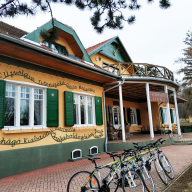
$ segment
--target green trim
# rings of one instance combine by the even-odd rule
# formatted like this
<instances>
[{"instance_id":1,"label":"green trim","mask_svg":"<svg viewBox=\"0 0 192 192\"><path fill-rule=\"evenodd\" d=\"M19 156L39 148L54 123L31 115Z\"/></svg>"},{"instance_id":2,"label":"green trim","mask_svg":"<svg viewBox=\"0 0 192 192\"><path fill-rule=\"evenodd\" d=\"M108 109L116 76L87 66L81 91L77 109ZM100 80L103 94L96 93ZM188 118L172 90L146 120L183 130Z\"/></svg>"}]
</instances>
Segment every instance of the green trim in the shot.
<instances>
[{"instance_id":1,"label":"green trim","mask_svg":"<svg viewBox=\"0 0 192 192\"><path fill-rule=\"evenodd\" d=\"M84 55L84 60L88 62L89 62L93 63L92 62L84 47L76 33L73 29L69 27L54 19L54 24L57 28L61 29L61 30L66 32L73 36L77 43ZM25 38L35 42L40 43L40 34L41 30L45 29L45 30L49 31L48 30L52 29L53 25L52 27L52 20L50 20L50 21L46 23L37 29L25 36Z\"/></svg>"},{"instance_id":2,"label":"green trim","mask_svg":"<svg viewBox=\"0 0 192 192\"><path fill-rule=\"evenodd\" d=\"M174 122L173 109L170 109L171 119L171 123L175 123Z\"/></svg>"},{"instance_id":3,"label":"green trim","mask_svg":"<svg viewBox=\"0 0 192 192\"><path fill-rule=\"evenodd\" d=\"M5 100L6 86L6 82L4 80L0 80L0 129L4 128L5 111Z\"/></svg>"},{"instance_id":4,"label":"green trim","mask_svg":"<svg viewBox=\"0 0 192 192\"><path fill-rule=\"evenodd\" d=\"M121 50L122 50L124 55L126 59L126 62L132 62L132 60L125 48L123 44L118 36L115 37L103 44L101 46L94 50L90 53L89 54L90 57L94 55L100 51L102 51L104 47L107 46L112 43L115 42L120 45ZM111 56L105 55L109 57ZM104 54L102 52L100 53ZM114 59L113 57L112 59Z\"/></svg>"},{"instance_id":5,"label":"green trim","mask_svg":"<svg viewBox=\"0 0 192 192\"><path fill-rule=\"evenodd\" d=\"M81 77L76 76L52 69L51 69L37 65L30 63L18 60L4 56L0 55L0 61L7 64L17 66L17 67L21 67L32 70L37 71L44 73L50 74L51 75L60 76L60 77L69 79L77 81L94 85L98 86L103 87L103 84L101 83L96 82L91 80L85 79Z\"/></svg>"},{"instance_id":6,"label":"green trim","mask_svg":"<svg viewBox=\"0 0 192 192\"><path fill-rule=\"evenodd\" d=\"M95 96L95 111L96 121L96 125L103 125L103 120L102 105L102 97Z\"/></svg>"},{"instance_id":7,"label":"green trim","mask_svg":"<svg viewBox=\"0 0 192 192\"><path fill-rule=\"evenodd\" d=\"M58 100L59 94L57 89L53 89L47 88L47 127L57 127L59 123L59 104Z\"/></svg>"},{"instance_id":8,"label":"green trim","mask_svg":"<svg viewBox=\"0 0 192 192\"><path fill-rule=\"evenodd\" d=\"M64 115L65 123L64 121L65 126L74 126L74 94L73 92L65 91L64 92L64 101L65 117Z\"/></svg>"},{"instance_id":9,"label":"green trim","mask_svg":"<svg viewBox=\"0 0 192 192\"><path fill-rule=\"evenodd\" d=\"M85 157L89 155L89 149L93 146L98 146L99 150L99 154L100 153L104 152L104 148L105 138L102 138L98 139L94 139L82 141L65 143L60 143L58 144L41 146L10 150L2 151L0 151L0 157L4 157L0 159L0 179L6 177L26 172L42 168L66 162L70 159L71 159L71 152L75 149L81 149L82 151L82 156Z\"/></svg>"}]
</instances>

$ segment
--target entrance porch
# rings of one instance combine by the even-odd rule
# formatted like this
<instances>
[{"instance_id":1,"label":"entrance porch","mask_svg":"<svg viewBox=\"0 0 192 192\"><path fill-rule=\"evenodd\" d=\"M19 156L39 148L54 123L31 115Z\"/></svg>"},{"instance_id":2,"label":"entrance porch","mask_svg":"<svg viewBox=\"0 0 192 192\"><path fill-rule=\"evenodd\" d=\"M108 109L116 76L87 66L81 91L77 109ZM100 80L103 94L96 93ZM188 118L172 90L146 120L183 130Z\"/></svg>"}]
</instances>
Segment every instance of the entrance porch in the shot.
<instances>
[{"instance_id":1,"label":"entrance porch","mask_svg":"<svg viewBox=\"0 0 192 192\"><path fill-rule=\"evenodd\" d=\"M143 146L151 142L152 142L149 134L144 134L146 135L140 134L136 134L138 135L134 135L128 140L125 141L127 142L123 142L123 140L120 140L108 141L107 148L108 151L123 151L125 149L134 148L133 143L134 142L139 142L141 146L142 144ZM165 141L166 139L165 144L162 145L162 147L165 146L172 145L176 142L175 141L180 139L185 140L192 140L192 133L182 133L182 134L181 138L178 134L174 134L172 138L170 139L168 134L162 135L155 135L154 140L158 140L159 138L163 138Z\"/></svg>"}]
</instances>

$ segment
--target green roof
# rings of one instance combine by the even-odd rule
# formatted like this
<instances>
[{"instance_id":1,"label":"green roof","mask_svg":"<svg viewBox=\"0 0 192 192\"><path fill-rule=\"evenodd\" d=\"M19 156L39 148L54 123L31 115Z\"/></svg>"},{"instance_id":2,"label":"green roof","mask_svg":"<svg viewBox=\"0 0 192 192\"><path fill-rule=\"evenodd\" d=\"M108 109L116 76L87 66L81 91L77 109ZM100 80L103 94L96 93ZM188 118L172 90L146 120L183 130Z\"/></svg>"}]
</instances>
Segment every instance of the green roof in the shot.
<instances>
[{"instance_id":1,"label":"green roof","mask_svg":"<svg viewBox=\"0 0 192 192\"><path fill-rule=\"evenodd\" d=\"M83 53L84 55L84 60L88 62L89 62L93 63L92 62L89 56L80 40L76 33L73 29L66 25L65 25L62 23L54 19L54 23L55 27L59 28L59 29L64 31L68 33L73 36L79 47ZM52 24L52 20L50 20L50 21L46 23L32 32L25 36L25 38L35 42L40 43L40 31L44 29L48 31L49 30L53 27Z\"/></svg>"},{"instance_id":2,"label":"green roof","mask_svg":"<svg viewBox=\"0 0 192 192\"><path fill-rule=\"evenodd\" d=\"M92 46L97 48L93 49L91 47L86 50L91 49L92 49L90 53L89 51L89 55L90 57L94 55L99 52L100 53L112 59L117 61L118 62L132 62L132 60L125 48L123 44L118 36L112 38L107 41L105 41L99 45L97 46L98 45ZM115 50L115 54L114 56L114 52Z\"/></svg>"}]
</instances>

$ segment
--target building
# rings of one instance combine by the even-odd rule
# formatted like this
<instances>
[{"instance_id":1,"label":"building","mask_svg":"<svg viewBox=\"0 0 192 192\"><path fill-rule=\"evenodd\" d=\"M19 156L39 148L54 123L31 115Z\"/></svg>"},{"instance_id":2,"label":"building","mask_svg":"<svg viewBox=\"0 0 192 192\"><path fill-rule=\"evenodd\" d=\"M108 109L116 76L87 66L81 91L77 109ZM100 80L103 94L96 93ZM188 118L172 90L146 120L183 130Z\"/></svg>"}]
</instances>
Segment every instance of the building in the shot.
<instances>
[{"instance_id":1,"label":"building","mask_svg":"<svg viewBox=\"0 0 192 192\"><path fill-rule=\"evenodd\" d=\"M0 178L41 168L48 166L78 159L91 155L103 153L107 148L107 140L110 135L107 128L111 126L118 130L121 126L122 134L122 141L126 142L126 125L130 124L129 132L135 134L142 129L148 131L152 140L154 139L154 131L163 124L168 126L171 131L173 126L177 125L178 133L181 136L177 104L182 99L178 100L176 94L178 86L174 81L172 72L164 67L146 64L133 63L131 59L119 37L112 38L89 48L85 49L75 31L70 27L54 19L54 23L57 28L59 39L53 44L49 44L43 41L40 35L40 31L44 29L48 31L52 29L51 20L47 23L30 33L20 30L1 22L0 39L0 155Z\"/></svg>"}]
</instances>

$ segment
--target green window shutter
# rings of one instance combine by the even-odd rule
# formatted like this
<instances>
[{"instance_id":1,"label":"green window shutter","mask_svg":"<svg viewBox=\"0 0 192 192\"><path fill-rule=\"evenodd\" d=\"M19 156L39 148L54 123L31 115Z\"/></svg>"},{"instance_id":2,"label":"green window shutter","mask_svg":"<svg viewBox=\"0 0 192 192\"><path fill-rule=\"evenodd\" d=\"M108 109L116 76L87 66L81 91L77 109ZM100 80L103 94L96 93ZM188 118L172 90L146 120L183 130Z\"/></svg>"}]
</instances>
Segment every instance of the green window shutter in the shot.
<instances>
[{"instance_id":1,"label":"green window shutter","mask_svg":"<svg viewBox=\"0 0 192 192\"><path fill-rule=\"evenodd\" d=\"M108 110L109 118L109 125L113 125L113 121L112 110L112 106L108 106Z\"/></svg>"},{"instance_id":2,"label":"green window shutter","mask_svg":"<svg viewBox=\"0 0 192 192\"><path fill-rule=\"evenodd\" d=\"M103 125L103 121L102 108L102 98L100 97L95 96L95 107L96 121L96 125Z\"/></svg>"},{"instance_id":3,"label":"green window shutter","mask_svg":"<svg viewBox=\"0 0 192 192\"><path fill-rule=\"evenodd\" d=\"M4 124L5 110L5 93L6 81L2 80L0 80L0 129L4 128Z\"/></svg>"},{"instance_id":4,"label":"green window shutter","mask_svg":"<svg viewBox=\"0 0 192 192\"><path fill-rule=\"evenodd\" d=\"M174 123L173 110L174 109L170 109L171 121L171 123Z\"/></svg>"},{"instance_id":5,"label":"green window shutter","mask_svg":"<svg viewBox=\"0 0 192 192\"><path fill-rule=\"evenodd\" d=\"M161 117L161 121L163 125L164 123L164 118L163 113L163 109L164 108L160 107Z\"/></svg>"},{"instance_id":6,"label":"green window shutter","mask_svg":"<svg viewBox=\"0 0 192 192\"><path fill-rule=\"evenodd\" d=\"M138 124L139 125L141 125L141 118L140 113L140 109L136 109L137 118Z\"/></svg>"},{"instance_id":7,"label":"green window shutter","mask_svg":"<svg viewBox=\"0 0 192 192\"><path fill-rule=\"evenodd\" d=\"M124 120L124 124L126 124L126 119L125 112L125 108L123 107Z\"/></svg>"},{"instance_id":8,"label":"green window shutter","mask_svg":"<svg viewBox=\"0 0 192 192\"><path fill-rule=\"evenodd\" d=\"M47 127L54 127L58 126L58 90L56 89L51 89L47 88Z\"/></svg>"},{"instance_id":9,"label":"green window shutter","mask_svg":"<svg viewBox=\"0 0 192 192\"><path fill-rule=\"evenodd\" d=\"M127 115L128 123L131 124L131 109L129 108L127 108Z\"/></svg>"},{"instance_id":10,"label":"green window shutter","mask_svg":"<svg viewBox=\"0 0 192 192\"><path fill-rule=\"evenodd\" d=\"M65 117L65 126L74 126L74 94L73 92L65 91L64 94L64 101Z\"/></svg>"}]
</instances>

